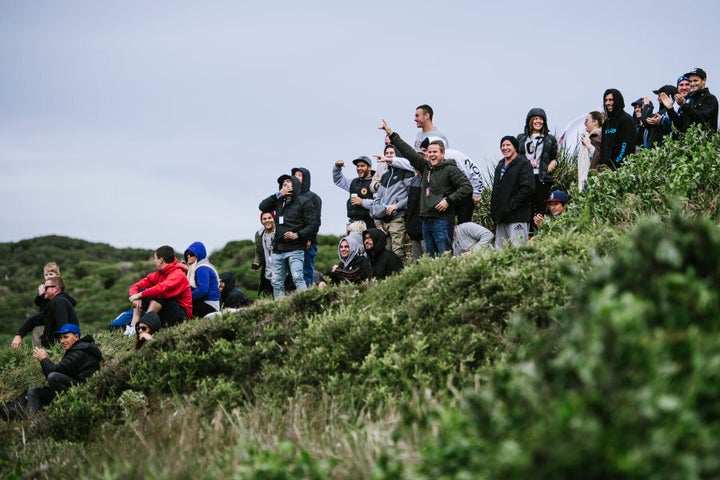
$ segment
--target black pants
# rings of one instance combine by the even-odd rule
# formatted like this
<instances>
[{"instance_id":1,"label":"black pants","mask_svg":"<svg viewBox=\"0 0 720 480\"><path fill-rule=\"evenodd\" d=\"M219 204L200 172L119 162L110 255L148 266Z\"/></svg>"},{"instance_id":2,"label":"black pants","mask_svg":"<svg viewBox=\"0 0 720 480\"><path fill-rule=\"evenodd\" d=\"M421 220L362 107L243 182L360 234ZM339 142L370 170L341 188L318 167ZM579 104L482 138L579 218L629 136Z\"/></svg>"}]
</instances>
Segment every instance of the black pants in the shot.
<instances>
[{"instance_id":1,"label":"black pants","mask_svg":"<svg viewBox=\"0 0 720 480\"><path fill-rule=\"evenodd\" d=\"M7 420L12 420L25 418L33 416L44 406L50 404L58 393L64 391L77 382L76 380L69 376L58 372L52 372L47 376L48 386L43 386L31 387L14 399L0 407L0 419Z\"/></svg>"},{"instance_id":2,"label":"black pants","mask_svg":"<svg viewBox=\"0 0 720 480\"><path fill-rule=\"evenodd\" d=\"M178 303L175 298L166 299L150 298L142 298L142 307L145 312L147 312L150 302L153 301L159 303L162 307L158 314L161 320L163 327L173 326L178 324L187 319L185 311Z\"/></svg>"},{"instance_id":3,"label":"black pants","mask_svg":"<svg viewBox=\"0 0 720 480\"><path fill-rule=\"evenodd\" d=\"M472 216L474 211L475 205L473 198L470 197L454 205L455 212L458 225L468 222L472 221Z\"/></svg>"}]
</instances>

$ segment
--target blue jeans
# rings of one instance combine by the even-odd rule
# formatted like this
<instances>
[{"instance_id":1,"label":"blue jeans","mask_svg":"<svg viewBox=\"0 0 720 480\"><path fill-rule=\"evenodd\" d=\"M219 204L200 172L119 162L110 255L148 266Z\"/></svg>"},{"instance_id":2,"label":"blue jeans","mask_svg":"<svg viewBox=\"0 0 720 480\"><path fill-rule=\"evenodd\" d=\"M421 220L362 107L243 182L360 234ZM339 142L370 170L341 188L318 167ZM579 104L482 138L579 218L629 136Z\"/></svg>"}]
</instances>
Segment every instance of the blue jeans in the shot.
<instances>
[{"instance_id":1,"label":"blue jeans","mask_svg":"<svg viewBox=\"0 0 720 480\"><path fill-rule=\"evenodd\" d=\"M285 288L284 283L288 267L297 291L305 290L308 288L304 280L303 274L304 254L304 250L293 250L295 251L276 253L272 254L273 265L272 282L274 299L285 296Z\"/></svg>"},{"instance_id":2,"label":"blue jeans","mask_svg":"<svg viewBox=\"0 0 720 480\"><path fill-rule=\"evenodd\" d=\"M317 242L312 242L309 248L305 251L304 256L303 274L305 283L309 287L313 284L314 278L314 271L315 259L318 249Z\"/></svg>"},{"instance_id":3,"label":"blue jeans","mask_svg":"<svg viewBox=\"0 0 720 480\"><path fill-rule=\"evenodd\" d=\"M422 218L422 232L425 243L426 253L432 257L443 254L444 252L452 250L453 227L453 223L444 219L428 218Z\"/></svg>"}]
</instances>

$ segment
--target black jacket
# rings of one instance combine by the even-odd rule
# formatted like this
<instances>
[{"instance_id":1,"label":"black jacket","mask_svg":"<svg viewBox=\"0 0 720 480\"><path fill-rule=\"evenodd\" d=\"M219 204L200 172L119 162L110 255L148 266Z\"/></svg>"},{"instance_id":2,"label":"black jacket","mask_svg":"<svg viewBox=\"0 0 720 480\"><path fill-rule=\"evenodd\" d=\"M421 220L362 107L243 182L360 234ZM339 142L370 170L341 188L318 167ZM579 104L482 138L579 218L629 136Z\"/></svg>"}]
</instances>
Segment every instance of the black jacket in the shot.
<instances>
[{"instance_id":1,"label":"black jacket","mask_svg":"<svg viewBox=\"0 0 720 480\"><path fill-rule=\"evenodd\" d=\"M301 194L301 187L299 179L290 175L284 175L278 178L278 183L280 187L285 179L291 179L293 186L292 196L284 197L279 196L279 192L272 194L259 204L259 209L264 212L275 211L275 235L273 241L273 253L283 253L298 250L305 250L306 242L315 238L319 227L319 221L310 198ZM298 234L299 238L292 240L283 238L286 232L293 232Z\"/></svg>"},{"instance_id":2,"label":"black jacket","mask_svg":"<svg viewBox=\"0 0 720 480\"><path fill-rule=\"evenodd\" d=\"M368 232L373 240L373 247L371 251L366 251L372 269L371 278L381 279L385 278L393 273L398 272L403 269L402 260L393 252L386 249L387 235L381 229L372 228L363 232L363 239Z\"/></svg>"},{"instance_id":3,"label":"black jacket","mask_svg":"<svg viewBox=\"0 0 720 480\"><path fill-rule=\"evenodd\" d=\"M505 160L501 159L497 165L494 174L494 181L491 199L491 214L493 221L497 224L532 222L532 199L535 188L535 181L532 166L527 158L518 154L509 164L504 174L501 173Z\"/></svg>"},{"instance_id":4,"label":"black jacket","mask_svg":"<svg viewBox=\"0 0 720 480\"><path fill-rule=\"evenodd\" d=\"M623 110L625 106L624 99L621 93L615 89L607 89L603 95L603 102L608 93L613 93L613 112L609 113L606 107L604 107L605 113L607 117L602 126L602 137L600 157L600 164L603 164L614 170L622 165L624 158L631 154L635 153L636 131L632 117Z\"/></svg>"},{"instance_id":5,"label":"black jacket","mask_svg":"<svg viewBox=\"0 0 720 480\"><path fill-rule=\"evenodd\" d=\"M79 325L79 321L76 313L74 307L77 303L75 299L63 291L51 300L45 304L41 312L31 317L25 321L17 331L16 334L23 337L33 330L36 326L44 326L44 331L40 338L43 346L48 347L55 341L53 334L64 324L68 323Z\"/></svg>"},{"instance_id":6,"label":"black jacket","mask_svg":"<svg viewBox=\"0 0 720 480\"><path fill-rule=\"evenodd\" d=\"M685 103L680 110L680 115L672 109L668 110L668 114L676 128L682 132L686 131L692 123L701 123L703 128L710 131L717 131L718 125L718 101L716 97L709 92L708 87L695 92L691 92L688 96Z\"/></svg>"},{"instance_id":7,"label":"black jacket","mask_svg":"<svg viewBox=\"0 0 720 480\"><path fill-rule=\"evenodd\" d=\"M234 275L230 272L224 272L219 275L220 280L224 282L225 285L221 293L220 304L221 308L227 307L232 308L238 308L242 306L246 306L250 304L250 302L248 298L240 289L236 288L236 280Z\"/></svg>"},{"instance_id":8,"label":"black jacket","mask_svg":"<svg viewBox=\"0 0 720 480\"><path fill-rule=\"evenodd\" d=\"M55 372L67 375L78 382L83 382L99 369L102 358L102 354L95 343L92 336L88 335L81 338L70 348L66 351L59 363L55 364L48 358L41 360L41 367L46 378L51 373Z\"/></svg>"},{"instance_id":9,"label":"black jacket","mask_svg":"<svg viewBox=\"0 0 720 480\"><path fill-rule=\"evenodd\" d=\"M519 155L527 156L526 146L527 140L530 135L530 131L529 122L532 117L539 116L543 118L544 125L542 134L543 136L542 143L543 141L542 153L538 163L539 172L538 175L540 181L544 183L553 183L553 176L547 172L549 163L554 160L557 160L558 144L556 138L549 133L546 114L544 110L540 108L533 108L527 114L525 123L524 132L518 135L517 139L519 143Z\"/></svg>"}]
</instances>

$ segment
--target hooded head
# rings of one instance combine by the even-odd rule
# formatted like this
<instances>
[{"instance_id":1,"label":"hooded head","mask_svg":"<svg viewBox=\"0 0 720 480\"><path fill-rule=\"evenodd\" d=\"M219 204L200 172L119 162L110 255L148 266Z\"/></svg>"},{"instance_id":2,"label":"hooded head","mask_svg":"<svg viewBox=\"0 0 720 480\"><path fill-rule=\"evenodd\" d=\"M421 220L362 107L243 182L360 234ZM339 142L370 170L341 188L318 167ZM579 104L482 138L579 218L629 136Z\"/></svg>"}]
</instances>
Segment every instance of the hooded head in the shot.
<instances>
[{"instance_id":1,"label":"hooded head","mask_svg":"<svg viewBox=\"0 0 720 480\"><path fill-rule=\"evenodd\" d=\"M300 180L294 176L285 174L278 177L278 183L280 190L283 184L286 179L290 179L292 183L293 187L292 196L293 198L301 194L301 190L302 188Z\"/></svg>"},{"instance_id":2,"label":"hooded head","mask_svg":"<svg viewBox=\"0 0 720 480\"><path fill-rule=\"evenodd\" d=\"M148 326L152 331L153 334L160 330L161 326L161 320L158 314L154 312L147 312L138 320L138 324L142 323Z\"/></svg>"},{"instance_id":3,"label":"hooded head","mask_svg":"<svg viewBox=\"0 0 720 480\"><path fill-rule=\"evenodd\" d=\"M306 193L310 191L311 185L311 176L310 171L305 168L301 167L292 168L291 173L294 177L298 171L302 174L301 189L301 193Z\"/></svg>"},{"instance_id":4,"label":"hooded head","mask_svg":"<svg viewBox=\"0 0 720 480\"><path fill-rule=\"evenodd\" d=\"M196 257L197 261L201 261L207 257L207 252L205 247L203 243L199 242L194 242L185 250L184 255L185 262L187 263L188 259L188 254L190 253Z\"/></svg>"},{"instance_id":5,"label":"hooded head","mask_svg":"<svg viewBox=\"0 0 720 480\"><path fill-rule=\"evenodd\" d=\"M613 117L617 115L624 110L625 106L624 98L619 90L612 88L605 90L603 97L603 106L606 117ZM608 112L608 110L605 104L605 99L608 94L612 94L613 102L613 108L612 112Z\"/></svg>"},{"instance_id":6,"label":"hooded head","mask_svg":"<svg viewBox=\"0 0 720 480\"><path fill-rule=\"evenodd\" d=\"M231 292L235 288L236 282L235 276L231 272L227 271L220 274L219 278L225 285L221 294L225 294Z\"/></svg>"},{"instance_id":7,"label":"hooded head","mask_svg":"<svg viewBox=\"0 0 720 480\"><path fill-rule=\"evenodd\" d=\"M358 237L360 235L353 234L342 238L338 245L338 257L343 267L345 267L351 263L353 259L357 256L360 250L361 245L361 241ZM343 258L340 253L340 245L343 241L347 241L349 248L349 254L347 258Z\"/></svg>"},{"instance_id":8,"label":"hooded head","mask_svg":"<svg viewBox=\"0 0 720 480\"><path fill-rule=\"evenodd\" d=\"M530 124L533 117L538 116L543 119L543 125L541 135L545 135L548 133L547 116L545 112L542 108L532 108L527 114L525 123L524 132L525 134L530 135L533 129L532 129Z\"/></svg>"},{"instance_id":9,"label":"hooded head","mask_svg":"<svg viewBox=\"0 0 720 480\"><path fill-rule=\"evenodd\" d=\"M369 256L374 256L378 253L383 251L386 247L387 237L385 233L381 229L374 228L363 231L363 240L365 243L365 238L368 234L372 240L372 248L368 251L368 246L366 242L365 244L365 249Z\"/></svg>"}]
</instances>

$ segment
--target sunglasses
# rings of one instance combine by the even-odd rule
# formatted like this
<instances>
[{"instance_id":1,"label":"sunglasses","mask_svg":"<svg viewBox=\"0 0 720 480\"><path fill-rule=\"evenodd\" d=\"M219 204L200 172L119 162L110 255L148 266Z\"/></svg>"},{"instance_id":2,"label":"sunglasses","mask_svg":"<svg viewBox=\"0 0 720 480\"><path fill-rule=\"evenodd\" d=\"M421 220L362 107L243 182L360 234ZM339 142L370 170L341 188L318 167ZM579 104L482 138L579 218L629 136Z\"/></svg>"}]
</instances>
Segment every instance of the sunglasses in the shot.
<instances>
[{"instance_id":1,"label":"sunglasses","mask_svg":"<svg viewBox=\"0 0 720 480\"><path fill-rule=\"evenodd\" d=\"M55 285L43 285L45 289L52 288L57 288L57 286Z\"/></svg>"},{"instance_id":2,"label":"sunglasses","mask_svg":"<svg viewBox=\"0 0 720 480\"><path fill-rule=\"evenodd\" d=\"M140 326L138 326L137 329L138 332L145 332L150 330L149 327L142 325Z\"/></svg>"}]
</instances>

